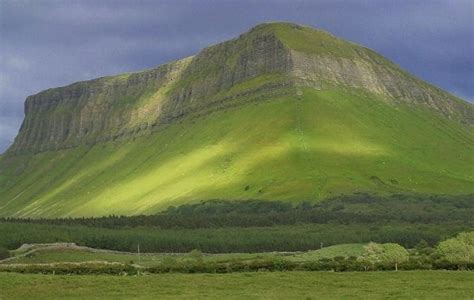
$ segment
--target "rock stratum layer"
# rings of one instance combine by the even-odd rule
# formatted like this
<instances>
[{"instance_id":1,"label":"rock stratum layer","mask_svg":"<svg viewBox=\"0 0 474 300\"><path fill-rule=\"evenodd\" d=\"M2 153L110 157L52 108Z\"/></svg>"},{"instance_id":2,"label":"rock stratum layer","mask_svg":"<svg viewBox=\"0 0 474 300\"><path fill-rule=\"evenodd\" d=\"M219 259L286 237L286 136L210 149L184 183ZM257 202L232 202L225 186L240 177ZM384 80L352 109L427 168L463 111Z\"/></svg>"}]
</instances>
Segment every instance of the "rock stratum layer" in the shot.
<instances>
[{"instance_id":1,"label":"rock stratum layer","mask_svg":"<svg viewBox=\"0 0 474 300\"><path fill-rule=\"evenodd\" d=\"M14 143L0 159L0 216L81 216L88 215L153 213L171 204L208 199L269 199L318 201L332 195L357 192L392 193L474 193L473 155L474 147L474 109L472 105L411 75L370 49L339 39L323 31L288 23L261 24L235 39L206 48L194 56L141 72L99 78L41 92L26 99L24 121Z\"/></svg>"}]
</instances>

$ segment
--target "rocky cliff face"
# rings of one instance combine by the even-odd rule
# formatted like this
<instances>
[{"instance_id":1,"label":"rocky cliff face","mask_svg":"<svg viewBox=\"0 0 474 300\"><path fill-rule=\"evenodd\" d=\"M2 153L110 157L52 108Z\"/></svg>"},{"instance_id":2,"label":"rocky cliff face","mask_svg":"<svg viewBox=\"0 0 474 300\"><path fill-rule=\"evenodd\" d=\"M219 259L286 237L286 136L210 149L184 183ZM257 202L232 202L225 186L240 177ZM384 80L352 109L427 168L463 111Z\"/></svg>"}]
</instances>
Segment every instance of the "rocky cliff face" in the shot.
<instances>
[{"instance_id":1,"label":"rocky cliff face","mask_svg":"<svg viewBox=\"0 0 474 300\"><path fill-rule=\"evenodd\" d=\"M72 147L81 143L92 143L137 133L148 128L159 113L164 97L159 91L166 89L179 75L189 62L190 58L171 63L148 71L111 77L105 77L89 81L81 82L64 87L47 90L27 98L25 105L25 118L14 144L9 150L14 152L40 151Z\"/></svg>"},{"instance_id":2,"label":"rocky cliff face","mask_svg":"<svg viewBox=\"0 0 474 300\"><path fill-rule=\"evenodd\" d=\"M183 73L181 80L175 85L166 104L163 117L170 119L184 115L191 112L207 108L222 101L222 93L243 82L256 77L267 74L288 74L292 68L290 52L273 32L259 32L251 31L236 39L207 48L194 57L192 61Z\"/></svg>"},{"instance_id":3,"label":"rocky cliff face","mask_svg":"<svg viewBox=\"0 0 474 300\"><path fill-rule=\"evenodd\" d=\"M220 92L226 90L239 83L259 75L277 73L287 73L290 69L290 57L288 49L271 33L256 33L251 32L236 39L204 49L196 56L170 63L148 71L103 78L77 83L64 87L47 90L27 98L25 105L25 118L18 136L8 153L35 152L72 147L82 143L94 143L107 140L128 137L146 132L162 124L171 122L175 119L190 113L211 108L213 104L222 105L223 97L213 97Z\"/></svg>"},{"instance_id":4,"label":"rocky cliff face","mask_svg":"<svg viewBox=\"0 0 474 300\"><path fill-rule=\"evenodd\" d=\"M469 125L474 124L474 110L472 105L459 100L447 93L411 76L392 63L370 50L341 40L324 32L292 24L279 23L260 25L235 39L205 49L195 56L174 62L146 71L96 79L44 91L27 98L25 105L25 118L18 136L6 154L14 154L67 148L82 144L93 144L101 141L122 139L156 130L162 125L189 114L204 114L209 111L249 101L259 101L281 93L295 92L291 87L308 86L318 89L328 89L341 87L361 89L378 95L387 102L422 105L447 117Z\"/></svg>"},{"instance_id":5,"label":"rocky cliff face","mask_svg":"<svg viewBox=\"0 0 474 300\"><path fill-rule=\"evenodd\" d=\"M362 89L382 96L389 101L420 104L437 111L449 118L458 119L463 122L472 124L474 120L471 107L471 114L468 105L460 101L455 100L453 96L437 88L410 76L392 64L379 63L380 59L373 55L369 55L369 51L365 50L358 53L357 58L343 58L335 59L329 56L318 56L292 51L293 71L294 76L299 79L299 84L320 88L332 88L334 84L352 88Z\"/></svg>"}]
</instances>

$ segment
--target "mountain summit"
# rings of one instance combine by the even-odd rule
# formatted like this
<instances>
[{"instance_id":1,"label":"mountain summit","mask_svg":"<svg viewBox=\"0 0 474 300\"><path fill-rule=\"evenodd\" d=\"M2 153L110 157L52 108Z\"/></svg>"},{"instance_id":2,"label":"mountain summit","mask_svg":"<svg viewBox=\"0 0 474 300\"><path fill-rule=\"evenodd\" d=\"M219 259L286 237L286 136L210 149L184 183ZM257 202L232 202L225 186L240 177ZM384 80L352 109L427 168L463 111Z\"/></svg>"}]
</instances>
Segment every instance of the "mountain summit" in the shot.
<instances>
[{"instance_id":1,"label":"mountain summit","mask_svg":"<svg viewBox=\"0 0 474 300\"><path fill-rule=\"evenodd\" d=\"M24 121L15 142L0 159L0 216L42 217L153 213L172 205L208 199L263 199L297 201L318 201L335 195L362 192L385 194L398 193L453 194L474 193L474 106L411 75L370 49L342 40L324 31L289 23L268 23L259 25L235 39L203 49L196 55L145 71L101 78L43 91L26 99Z\"/></svg>"}]
</instances>

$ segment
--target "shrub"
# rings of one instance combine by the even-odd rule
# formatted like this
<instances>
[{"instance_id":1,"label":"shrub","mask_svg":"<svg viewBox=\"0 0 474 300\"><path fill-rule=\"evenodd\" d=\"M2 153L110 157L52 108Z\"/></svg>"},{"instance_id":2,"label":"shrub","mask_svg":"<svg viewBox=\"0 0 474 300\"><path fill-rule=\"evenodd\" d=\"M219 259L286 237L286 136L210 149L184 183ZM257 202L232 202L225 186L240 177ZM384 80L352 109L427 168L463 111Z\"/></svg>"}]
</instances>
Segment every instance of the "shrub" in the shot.
<instances>
[{"instance_id":1,"label":"shrub","mask_svg":"<svg viewBox=\"0 0 474 300\"><path fill-rule=\"evenodd\" d=\"M197 261L203 260L202 259L202 257L203 255L201 251L197 249L193 249L195 250L190 251L188 255L189 255L189 257Z\"/></svg>"},{"instance_id":2,"label":"shrub","mask_svg":"<svg viewBox=\"0 0 474 300\"><path fill-rule=\"evenodd\" d=\"M470 265L474 264L474 230L473 232L463 233L458 234L455 238L449 239L440 243L437 248L437 251L441 259L442 260L447 262L458 266L458 269L462 269Z\"/></svg>"},{"instance_id":3,"label":"shrub","mask_svg":"<svg viewBox=\"0 0 474 300\"><path fill-rule=\"evenodd\" d=\"M288 270L289 266L288 262L285 260L281 258L275 258L273 261L273 269L277 271L283 271ZM262 267L262 269L267 269L264 267Z\"/></svg>"},{"instance_id":4,"label":"shrub","mask_svg":"<svg viewBox=\"0 0 474 300\"><path fill-rule=\"evenodd\" d=\"M360 264L364 267L365 270L371 269L377 266L380 267L389 267L393 266L397 271L399 263L403 263L408 261L409 255L408 251L403 247L397 244L393 243L379 244L371 242L368 245L364 246L364 254L358 259Z\"/></svg>"}]
</instances>

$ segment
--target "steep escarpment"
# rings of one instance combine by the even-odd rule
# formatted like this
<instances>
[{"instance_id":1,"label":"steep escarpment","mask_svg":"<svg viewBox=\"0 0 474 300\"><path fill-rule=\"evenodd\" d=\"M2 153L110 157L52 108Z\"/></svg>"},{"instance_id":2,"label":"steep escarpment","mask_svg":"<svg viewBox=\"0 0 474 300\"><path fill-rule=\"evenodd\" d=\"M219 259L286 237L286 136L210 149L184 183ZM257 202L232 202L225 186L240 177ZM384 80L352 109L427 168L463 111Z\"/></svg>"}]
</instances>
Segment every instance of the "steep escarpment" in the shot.
<instances>
[{"instance_id":1,"label":"steep escarpment","mask_svg":"<svg viewBox=\"0 0 474 300\"><path fill-rule=\"evenodd\" d=\"M195 56L182 75L181 79L174 85L169 93L169 98L163 110L163 120L175 119L188 114L202 114L207 112L256 100L285 93L282 89L290 84L288 76L291 70L291 59L289 49L285 47L273 32L255 32L251 31L237 38L205 49Z\"/></svg>"},{"instance_id":2,"label":"steep escarpment","mask_svg":"<svg viewBox=\"0 0 474 300\"><path fill-rule=\"evenodd\" d=\"M82 144L92 144L97 142L138 133L150 127L156 119L164 102L164 95L161 91L166 90L172 81L176 79L189 62L189 58L147 71L111 77L105 77L93 80L77 83L64 87L47 90L27 98L25 105L25 118L19 133L10 151L18 153L31 151L35 152L73 147Z\"/></svg>"},{"instance_id":3,"label":"steep escarpment","mask_svg":"<svg viewBox=\"0 0 474 300\"><path fill-rule=\"evenodd\" d=\"M363 192L379 194L474 194L474 106L411 75L373 51L337 38L323 31L288 23L260 24L235 39L206 48L194 56L141 72L105 77L44 91L29 97L25 104L25 119L14 143L0 159L0 216L43 217L154 213L171 205L211 199L266 199L288 201L319 201L335 195Z\"/></svg>"},{"instance_id":4,"label":"steep escarpment","mask_svg":"<svg viewBox=\"0 0 474 300\"><path fill-rule=\"evenodd\" d=\"M292 75L296 78L299 85L308 86L320 89L330 89L336 86L351 89L356 88L380 95L388 101L396 103L409 103L422 106L436 111L451 119L457 120L465 124L474 124L474 111L473 106L411 75L395 64L370 49L342 40L326 32L303 26L292 24L275 24L272 28L280 40L289 48L292 62Z\"/></svg>"},{"instance_id":5,"label":"steep escarpment","mask_svg":"<svg viewBox=\"0 0 474 300\"><path fill-rule=\"evenodd\" d=\"M274 34L268 33L255 34L249 33L237 39L204 49L198 55L178 61L147 71L102 78L73 84L69 86L48 90L29 97L25 104L25 118L19 134L10 150L12 153L31 152L59 149L109 140L121 139L142 134L190 113L201 113L216 106L224 107L232 104L233 99L262 90L260 86L250 86L248 91L227 91L231 88L250 79L269 74L287 74L291 68L289 52ZM280 87L286 83L272 77L273 83L264 87L265 91Z\"/></svg>"}]
</instances>

